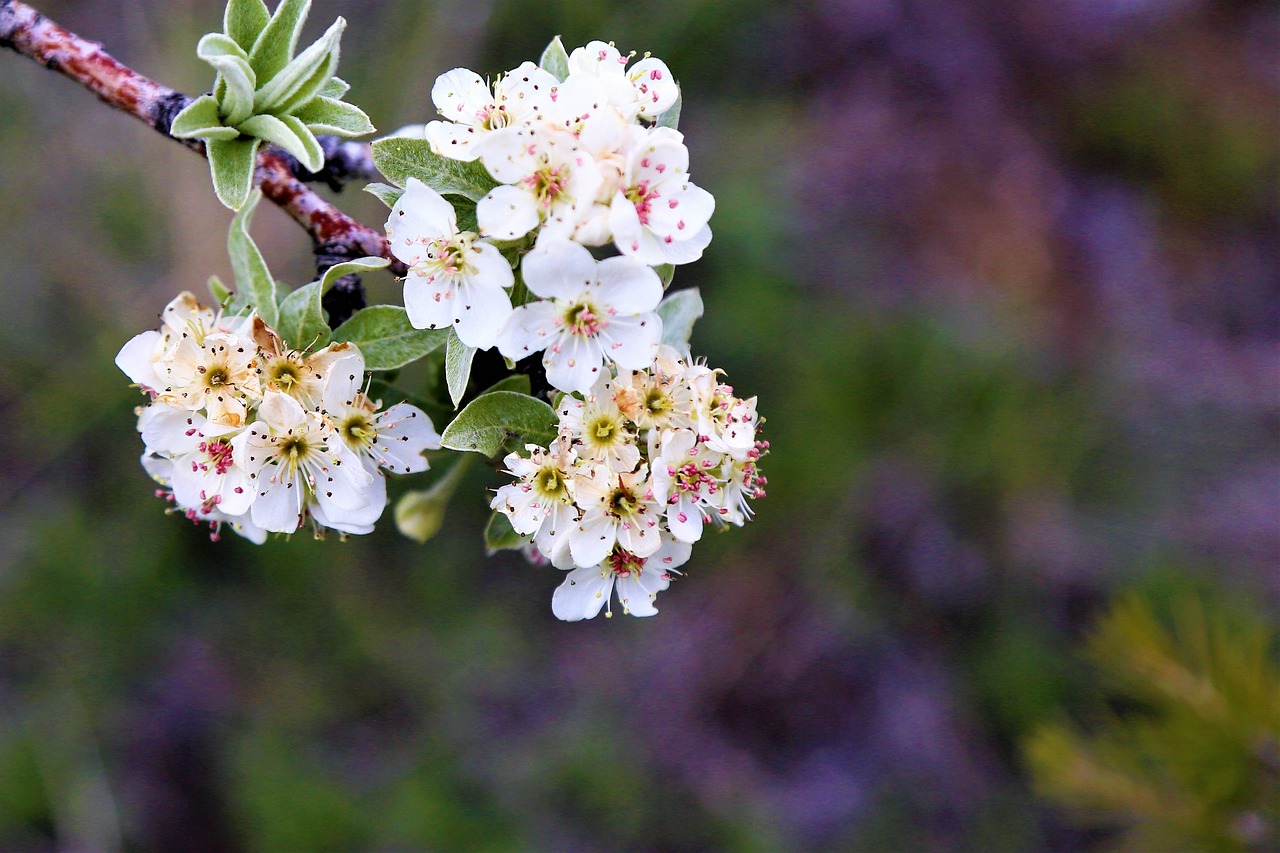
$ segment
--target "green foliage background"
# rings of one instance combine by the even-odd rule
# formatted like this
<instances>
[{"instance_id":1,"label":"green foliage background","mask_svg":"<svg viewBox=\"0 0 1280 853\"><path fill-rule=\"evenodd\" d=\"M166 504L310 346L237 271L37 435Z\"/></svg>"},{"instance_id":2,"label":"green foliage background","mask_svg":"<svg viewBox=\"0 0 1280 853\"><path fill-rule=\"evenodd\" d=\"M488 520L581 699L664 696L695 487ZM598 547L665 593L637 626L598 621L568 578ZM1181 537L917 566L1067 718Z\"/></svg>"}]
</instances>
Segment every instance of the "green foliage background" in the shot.
<instances>
[{"instance_id":1,"label":"green foliage background","mask_svg":"<svg viewBox=\"0 0 1280 853\"><path fill-rule=\"evenodd\" d=\"M1115 807L1084 816L1044 799L1020 747L1045 725L1090 716L1100 677L1082 653L1085 633L1119 589L1137 586L1158 600L1197 577L1204 600L1245 597L1252 621L1272 629L1280 593L1274 512L1276 377L1260 368L1235 403L1164 397L1145 381L1165 366L1130 359L1084 264L1053 242L1093 208L1032 224L1047 177L1002 176L962 159L916 200L862 189L842 152L879 113L859 113L830 19L863 6L686 0L672 3L316 0L305 40L340 14L348 19L340 73L380 132L429 119L434 76L459 65L490 74L535 57L556 32L571 46L599 36L663 58L681 80L694 179L716 195L715 239L702 262L680 270L675 284L699 286L707 307L693 342L767 418L769 496L748 528L698 544L688 575L659 599L660 617L563 625L549 614L558 572L481 552L491 468L473 463L438 536L423 547L397 536L388 514L375 535L342 541L209 542L206 533L164 513L139 465L130 391L111 359L178 291L232 278L223 246L231 214L214 199L205 162L17 55L0 53L0 232L6 237L0 273L0 410L15 432L0 462L0 841L3 849L484 850L1106 850L1136 818ZM1138 199L1148 243L1120 249L1211 268L1222 235L1263 234L1275 223L1275 100L1216 65L1185 81L1187 61L1230 45L1268 46L1265 12L1218 22L1193 3L1183 15L1139 24L1090 65L1052 64L1028 71L1012 113L1085 199L1099 181ZM221 23L216 3L38 2L40 9L145 74L194 95L209 83L194 40ZM1260 484L1251 522L1216 540L1196 524L1212 507L1183 499L1197 484L1229 473ZM262 205L253 232L277 277L298 285L315 277L306 237L279 210ZM1275 354L1275 276L1221 311L1220 338L1256 345L1264 367ZM952 142L920 136L909 124L887 135L921 163ZM352 186L337 197L344 210L373 225L386 218L382 204ZM371 302L400 303L393 279L366 275ZM959 84L997 103L1014 96L967 78ZM909 227L883 210L892 203L918 203ZM920 51L953 62L951 43L919 40ZM1006 10L971 13L995 32ZM1273 630L1256 674L1276 665ZM1258 237L1262 260L1275 257L1275 237ZM1025 24L1036 4L1010 4Z\"/></svg>"}]
</instances>

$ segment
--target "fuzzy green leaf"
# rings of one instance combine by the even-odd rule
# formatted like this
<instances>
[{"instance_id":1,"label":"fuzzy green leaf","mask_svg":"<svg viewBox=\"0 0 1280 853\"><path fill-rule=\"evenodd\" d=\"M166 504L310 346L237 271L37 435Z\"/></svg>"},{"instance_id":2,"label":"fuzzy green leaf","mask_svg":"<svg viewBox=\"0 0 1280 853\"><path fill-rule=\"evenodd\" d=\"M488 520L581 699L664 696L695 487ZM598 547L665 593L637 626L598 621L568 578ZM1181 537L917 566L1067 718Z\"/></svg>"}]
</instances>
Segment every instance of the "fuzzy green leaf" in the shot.
<instances>
[{"instance_id":1,"label":"fuzzy green leaf","mask_svg":"<svg viewBox=\"0 0 1280 853\"><path fill-rule=\"evenodd\" d=\"M671 264L664 264L653 267L654 271L658 276L664 290L667 289L673 280L675 272L675 265Z\"/></svg>"},{"instance_id":2,"label":"fuzzy green leaf","mask_svg":"<svg viewBox=\"0 0 1280 853\"><path fill-rule=\"evenodd\" d=\"M247 53L252 47L270 19L270 11L263 0L229 0L224 15L224 33L236 41Z\"/></svg>"},{"instance_id":3,"label":"fuzzy green leaf","mask_svg":"<svg viewBox=\"0 0 1280 853\"><path fill-rule=\"evenodd\" d=\"M331 77L337 67L340 39L346 25L346 20L339 16L324 34L271 78L263 82L255 95L255 113L286 113L315 97Z\"/></svg>"},{"instance_id":4,"label":"fuzzy green leaf","mask_svg":"<svg viewBox=\"0 0 1280 853\"><path fill-rule=\"evenodd\" d=\"M569 76L569 56L563 44L559 35L556 35L543 52L539 62L540 67L562 82Z\"/></svg>"},{"instance_id":5,"label":"fuzzy green leaf","mask_svg":"<svg viewBox=\"0 0 1280 853\"><path fill-rule=\"evenodd\" d=\"M512 526L509 519L504 513L494 511L484 529L484 540L486 553L491 556L495 553L502 550L518 550L528 542L530 537L519 534Z\"/></svg>"},{"instance_id":6,"label":"fuzzy green leaf","mask_svg":"<svg viewBox=\"0 0 1280 853\"><path fill-rule=\"evenodd\" d=\"M682 108L682 97L678 87L677 96L672 106L656 118L656 126L678 129L678 125Z\"/></svg>"},{"instance_id":7,"label":"fuzzy green leaf","mask_svg":"<svg viewBox=\"0 0 1280 853\"><path fill-rule=\"evenodd\" d=\"M299 35L310 8L311 0L282 0L249 53L249 61L259 80L269 80L288 64L293 57Z\"/></svg>"},{"instance_id":8,"label":"fuzzy green leaf","mask_svg":"<svg viewBox=\"0 0 1280 853\"><path fill-rule=\"evenodd\" d=\"M444 345L450 330L415 329L409 322L405 309L398 306L376 305L362 309L331 333L331 341L350 341L356 344L364 355L367 370L390 370L413 362Z\"/></svg>"},{"instance_id":9,"label":"fuzzy green leaf","mask_svg":"<svg viewBox=\"0 0 1280 853\"><path fill-rule=\"evenodd\" d=\"M291 292L280 302L278 320L275 327L280 336L291 348L300 350L322 346L329 333L328 327L321 304L322 281L314 281Z\"/></svg>"},{"instance_id":10,"label":"fuzzy green leaf","mask_svg":"<svg viewBox=\"0 0 1280 853\"><path fill-rule=\"evenodd\" d=\"M231 140L207 140L206 150L211 169L213 184L218 198L227 207L237 211L244 206L252 188L256 157L260 141L255 138L238 138Z\"/></svg>"},{"instance_id":11,"label":"fuzzy green leaf","mask_svg":"<svg viewBox=\"0 0 1280 853\"><path fill-rule=\"evenodd\" d=\"M260 190L254 189L232 222L228 237L228 249L238 291L244 294L266 324L275 328L278 321L276 286L263 257L250 236L249 231L254 211L261 198Z\"/></svg>"},{"instance_id":12,"label":"fuzzy green leaf","mask_svg":"<svg viewBox=\"0 0 1280 853\"><path fill-rule=\"evenodd\" d=\"M380 182L374 182L365 186L363 190L376 197L385 204L388 208L392 208L405 192L404 189Z\"/></svg>"},{"instance_id":13,"label":"fuzzy green leaf","mask_svg":"<svg viewBox=\"0 0 1280 853\"><path fill-rule=\"evenodd\" d=\"M360 108L332 97L316 96L293 113L315 133L327 133L342 136L357 136L373 133L375 129L368 117Z\"/></svg>"},{"instance_id":14,"label":"fuzzy green leaf","mask_svg":"<svg viewBox=\"0 0 1280 853\"><path fill-rule=\"evenodd\" d=\"M324 165L324 153L314 136L296 117L290 116L255 115L237 126L242 133L256 137L278 146L294 156L310 171L318 171Z\"/></svg>"},{"instance_id":15,"label":"fuzzy green leaf","mask_svg":"<svg viewBox=\"0 0 1280 853\"><path fill-rule=\"evenodd\" d=\"M197 46L197 56L218 71L218 80L215 86L215 96L218 100L223 125L235 126L253 114L254 91L257 78L241 47L231 38L223 34L211 33L201 38Z\"/></svg>"},{"instance_id":16,"label":"fuzzy green leaf","mask_svg":"<svg viewBox=\"0 0 1280 853\"><path fill-rule=\"evenodd\" d=\"M510 391L520 393L527 395L531 394L531 382L529 376L524 374L514 374L500 380L493 385L481 392L482 395L499 391Z\"/></svg>"},{"instance_id":17,"label":"fuzzy green leaf","mask_svg":"<svg viewBox=\"0 0 1280 853\"><path fill-rule=\"evenodd\" d=\"M704 306L697 287L669 293L657 307L656 311L663 321L662 343L672 346L679 350L687 349L695 322L704 314Z\"/></svg>"},{"instance_id":18,"label":"fuzzy green leaf","mask_svg":"<svg viewBox=\"0 0 1280 853\"><path fill-rule=\"evenodd\" d=\"M374 164L386 177L399 186L405 186L409 177L417 178L440 193L460 195L474 201L480 200L497 184L481 163L452 160L433 153L428 140L397 137L376 140L371 147Z\"/></svg>"},{"instance_id":19,"label":"fuzzy green leaf","mask_svg":"<svg viewBox=\"0 0 1280 853\"><path fill-rule=\"evenodd\" d=\"M209 277L208 286L211 295L216 303L220 306L227 307L235 294L222 282L218 276L214 275Z\"/></svg>"},{"instance_id":20,"label":"fuzzy green leaf","mask_svg":"<svg viewBox=\"0 0 1280 853\"><path fill-rule=\"evenodd\" d=\"M237 138L240 134L236 129L222 126L217 100L210 95L203 95L190 103L174 117L169 133L176 139L198 138L228 140Z\"/></svg>"},{"instance_id":21,"label":"fuzzy green leaf","mask_svg":"<svg viewBox=\"0 0 1280 853\"><path fill-rule=\"evenodd\" d=\"M329 79L320 91L319 95L327 98L340 99L349 91L350 85L344 80L335 76Z\"/></svg>"},{"instance_id":22,"label":"fuzzy green leaf","mask_svg":"<svg viewBox=\"0 0 1280 853\"><path fill-rule=\"evenodd\" d=\"M445 374L447 387L451 401L456 409L464 395L469 381L471 368L476 348L466 345L458 338L454 329L449 327L445 358Z\"/></svg>"},{"instance_id":23,"label":"fuzzy green leaf","mask_svg":"<svg viewBox=\"0 0 1280 853\"><path fill-rule=\"evenodd\" d=\"M498 453L507 439L521 437L530 442L548 444L555 438L556 414L547 403L530 396L510 391L497 391L476 398L464 408L442 433L441 446L454 450L478 452L491 457Z\"/></svg>"}]
</instances>

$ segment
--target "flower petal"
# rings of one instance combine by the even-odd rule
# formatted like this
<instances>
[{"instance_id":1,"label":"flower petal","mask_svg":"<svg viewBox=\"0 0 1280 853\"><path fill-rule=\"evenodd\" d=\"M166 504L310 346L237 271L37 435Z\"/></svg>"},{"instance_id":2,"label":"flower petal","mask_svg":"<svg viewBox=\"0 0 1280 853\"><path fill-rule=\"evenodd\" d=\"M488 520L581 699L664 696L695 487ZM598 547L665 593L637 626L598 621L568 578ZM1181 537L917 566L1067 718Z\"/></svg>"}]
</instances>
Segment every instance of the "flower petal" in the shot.
<instances>
[{"instance_id":1,"label":"flower petal","mask_svg":"<svg viewBox=\"0 0 1280 853\"><path fill-rule=\"evenodd\" d=\"M614 576L605 573L597 566L572 570L553 594L552 607L555 616L564 621L577 621L593 618L600 612L612 590Z\"/></svg>"}]
</instances>

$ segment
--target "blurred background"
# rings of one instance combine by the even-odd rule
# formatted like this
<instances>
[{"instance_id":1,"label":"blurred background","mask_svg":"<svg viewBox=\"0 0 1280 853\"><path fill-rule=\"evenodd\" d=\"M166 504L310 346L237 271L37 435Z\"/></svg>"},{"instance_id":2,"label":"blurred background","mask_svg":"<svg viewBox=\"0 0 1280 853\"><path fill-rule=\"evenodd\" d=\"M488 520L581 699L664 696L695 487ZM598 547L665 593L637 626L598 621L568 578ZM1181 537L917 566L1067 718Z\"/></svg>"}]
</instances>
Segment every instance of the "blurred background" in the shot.
<instances>
[{"instance_id":1,"label":"blurred background","mask_svg":"<svg viewBox=\"0 0 1280 853\"><path fill-rule=\"evenodd\" d=\"M767 416L769 494L752 525L703 542L652 618L560 624L548 607L560 573L481 549L493 470L474 464L439 537L418 547L385 522L368 538L210 543L207 532L165 512L141 466L132 410L141 400L111 359L178 292L230 274L224 239L230 216L213 198L204 161L24 58L0 50L1 414L17 431L0 458L0 849L16 851L566 850L939 851L1280 850L1280 680L1276 675L1280 577L1280 14L1276 3L1193 0L864 0L612 2L597 0L316 0L306 38L346 16L341 74L381 132L430 119L433 78L459 65L490 75L536 57L557 32L570 48L596 37L663 58L682 82L693 179L716 195L715 239L702 262L680 269L675 286L698 285L708 308L692 344ZM222 23L216 1L42 0L38 8L144 74L193 95L207 90L212 72L193 56L196 38ZM276 276L298 286L315 276L307 237L267 204L254 232ZM386 208L351 186L338 205L375 226ZM371 301L400 302L391 277L368 277Z\"/></svg>"}]
</instances>

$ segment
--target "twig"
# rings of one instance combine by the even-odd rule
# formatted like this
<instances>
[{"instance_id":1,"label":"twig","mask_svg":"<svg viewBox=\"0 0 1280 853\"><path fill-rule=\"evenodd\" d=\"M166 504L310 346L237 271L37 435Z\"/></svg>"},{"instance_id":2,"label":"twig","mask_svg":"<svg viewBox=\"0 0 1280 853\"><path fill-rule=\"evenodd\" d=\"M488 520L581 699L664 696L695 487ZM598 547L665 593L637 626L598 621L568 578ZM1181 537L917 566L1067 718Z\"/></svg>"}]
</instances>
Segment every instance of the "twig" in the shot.
<instances>
[{"instance_id":1,"label":"twig","mask_svg":"<svg viewBox=\"0 0 1280 853\"><path fill-rule=\"evenodd\" d=\"M0 47L6 47L83 85L108 105L137 118L174 141L204 155L204 145L197 140L178 140L168 134L174 117L192 100L187 95L153 81L115 60L98 45L68 31L19 0L0 0ZM321 271L341 260L370 255L390 258L392 273L403 275L406 268L391 256L385 234L351 218L306 186L290 164L291 157L270 147L260 153L255 178L265 197L283 209L311 235ZM324 142L326 156L334 158L321 172L309 176L333 185L352 177L365 177L373 172L366 147L333 139Z\"/></svg>"}]
</instances>

